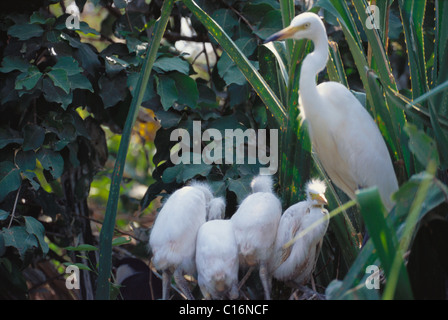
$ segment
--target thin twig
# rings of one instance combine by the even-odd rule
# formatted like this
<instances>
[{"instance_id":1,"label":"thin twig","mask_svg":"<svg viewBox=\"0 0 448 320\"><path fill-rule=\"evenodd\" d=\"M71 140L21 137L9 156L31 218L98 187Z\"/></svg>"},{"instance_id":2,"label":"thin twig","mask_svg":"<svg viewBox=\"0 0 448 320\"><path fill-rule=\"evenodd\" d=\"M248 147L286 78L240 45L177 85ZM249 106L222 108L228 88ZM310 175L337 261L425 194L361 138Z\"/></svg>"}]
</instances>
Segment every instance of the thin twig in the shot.
<instances>
[{"instance_id":1,"label":"thin twig","mask_svg":"<svg viewBox=\"0 0 448 320\"><path fill-rule=\"evenodd\" d=\"M18 201L19 195L21 188L21 184L17 192L13 208L11 215L10 221L8 226L8 230L10 228L15 215L16 206Z\"/></svg>"}]
</instances>

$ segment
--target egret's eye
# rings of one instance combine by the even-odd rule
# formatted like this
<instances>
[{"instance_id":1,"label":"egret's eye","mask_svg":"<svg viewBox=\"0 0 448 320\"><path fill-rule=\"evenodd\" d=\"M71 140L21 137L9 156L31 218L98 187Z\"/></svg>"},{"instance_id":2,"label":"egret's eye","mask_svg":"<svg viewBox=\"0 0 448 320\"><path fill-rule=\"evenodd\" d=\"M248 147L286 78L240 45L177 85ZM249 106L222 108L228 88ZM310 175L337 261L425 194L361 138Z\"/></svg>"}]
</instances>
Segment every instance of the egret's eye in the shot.
<instances>
[{"instance_id":1,"label":"egret's eye","mask_svg":"<svg viewBox=\"0 0 448 320\"><path fill-rule=\"evenodd\" d=\"M306 29L310 27L310 23L305 23L304 26L305 30Z\"/></svg>"}]
</instances>

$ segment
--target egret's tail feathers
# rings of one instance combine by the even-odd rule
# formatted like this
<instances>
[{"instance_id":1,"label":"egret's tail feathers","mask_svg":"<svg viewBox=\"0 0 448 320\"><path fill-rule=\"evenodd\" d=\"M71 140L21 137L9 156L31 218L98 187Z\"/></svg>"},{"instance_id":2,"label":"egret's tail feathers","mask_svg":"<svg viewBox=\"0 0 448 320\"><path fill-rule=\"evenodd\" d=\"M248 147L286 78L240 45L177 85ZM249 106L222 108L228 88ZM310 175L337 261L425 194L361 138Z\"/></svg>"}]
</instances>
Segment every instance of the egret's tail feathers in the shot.
<instances>
[{"instance_id":1,"label":"egret's tail feathers","mask_svg":"<svg viewBox=\"0 0 448 320\"><path fill-rule=\"evenodd\" d=\"M222 197L216 197L218 198L214 198L210 201L209 206L207 220L222 219L224 218L226 205L225 199Z\"/></svg>"},{"instance_id":2,"label":"egret's tail feathers","mask_svg":"<svg viewBox=\"0 0 448 320\"><path fill-rule=\"evenodd\" d=\"M273 188L273 181L272 176L268 175L259 175L255 177L254 177L251 183L251 186L253 193L260 192L271 192L272 194Z\"/></svg>"}]
</instances>

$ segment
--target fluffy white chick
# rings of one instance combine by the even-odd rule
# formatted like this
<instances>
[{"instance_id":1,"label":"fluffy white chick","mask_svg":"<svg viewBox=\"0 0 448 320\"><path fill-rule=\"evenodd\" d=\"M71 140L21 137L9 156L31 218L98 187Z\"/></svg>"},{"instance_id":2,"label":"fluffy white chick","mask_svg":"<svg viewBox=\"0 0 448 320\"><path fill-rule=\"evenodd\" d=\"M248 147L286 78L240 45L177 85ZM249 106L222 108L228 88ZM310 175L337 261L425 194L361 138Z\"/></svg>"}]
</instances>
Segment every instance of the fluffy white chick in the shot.
<instances>
[{"instance_id":1,"label":"fluffy white chick","mask_svg":"<svg viewBox=\"0 0 448 320\"><path fill-rule=\"evenodd\" d=\"M322 218L328 218L328 212L323 206L327 204L325 195L326 186L321 180L310 180L306 186L306 200L295 204L289 207L284 213L281 218L278 229L273 254L269 264L269 268L274 278L283 281L292 281L299 285L305 284L310 278L314 269L320 250L323 238L328 227L329 220L325 219L319 223ZM285 249L283 246L299 235L302 235L290 246Z\"/></svg>"},{"instance_id":2,"label":"fluffy white chick","mask_svg":"<svg viewBox=\"0 0 448 320\"><path fill-rule=\"evenodd\" d=\"M263 286L265 299L270 300L270 294L269 277L267 267L267 263L271 255L275 241L278 224L281 216L282 209L280 201L272 191L273 185L272 177L265 175L261 175L254 178L251 184L252 193L244 199L235 214L230 218L234 229L235 238L238 245L240 265L247 266L259 266L259 274Z\"/></svg>"}]
</instances>

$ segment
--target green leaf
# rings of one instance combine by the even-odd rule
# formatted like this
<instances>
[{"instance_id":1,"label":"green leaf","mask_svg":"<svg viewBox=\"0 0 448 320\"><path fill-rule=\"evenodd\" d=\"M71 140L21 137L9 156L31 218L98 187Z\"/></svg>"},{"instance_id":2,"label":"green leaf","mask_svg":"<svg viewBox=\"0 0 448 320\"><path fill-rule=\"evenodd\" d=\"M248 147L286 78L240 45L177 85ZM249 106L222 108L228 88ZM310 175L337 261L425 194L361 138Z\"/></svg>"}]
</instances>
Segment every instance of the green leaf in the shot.
<instances>
[{"instance_id":1,"label":"green leaf","mask_svg":"<svg viewBox=\"0 0 448 320\"><path fill-rule=\"evenodd\" d=\"M68 81L70 82L70 86L72 90L79 89L83 89L88 90L93 93L94 91L91 83L87 77L80 73L76 73L78 74L70 75L68 77Z\"/></svg>"},{"instance_id":2,"label":"green leaf","mask_svg":"<svg viewBox=\"0 0 448 320\"><path fill-rule=\"evenodd\" d=\"M164 110L168 110L178 99L178 90L177 90L175 81L171 77L165 76L159 75L161 76L156 77L157 91L158 95L160 96L162 105L164 109Z\"/></svg>"},{"instance_id":3,"label":"green leaf","mask_svg":"<svg viewBox=\"0 0 448 320\"><path fill-rule=\"evenodd\" d=\"M73 57L69 56L61 56L63 57L59 57L57 63L51 68L56 69L64 69L68 76L71 76L76 75L82 72L83 70L79 65L79 64Z\"/></svg>"},{"instance_id":4,"label":"green leaf","mask_svg":"<svg viewBox=\"0 0 448 320\"><path fill-rule=\"evenodd\" d=\"M45 133L46 133L45 129L41 127L34 124L27 124L23 129L23 135L24 139L22 147L24 151L35 150L42 146L43 143L45 138Z\"/></svg>"},{"instance_id":5,"label":"green leaf","mask_svg":"<svg viewBox=\"0 0 448 320\"><path fill-rule=\"evenodd\" d=\"M213 166L208 164L186 164L183 169L182 176L183 183L199 175L200 176L207 177L211 170Z\"/></svg>"},{"instance_id":6,"label":"green leaf","mask_svg":"<svg viewBox=\"0 0 448 320\"><path fill-rule=\"evenodd\" d=\"M36 167L36 156L34 151L32 150L27 151L21 150L16 153L15 158L15 162L18 167L23 171L30 170L34 170Z\"/></svg>"},{"instance_id":7,"label":"green leaf","mask_svg":"<svg viewBox=\"0 0 448 320\"><path fill-rule=\"evenodd\" d=\"M79 31L85 34L86 35L92 35L99 36L100 34L98 31L90 27L86 22L82 21L80 21L79 27L80 28L76 30Z\"/></svg>"},{"instance_id":8,"label":"green leaf","mask_svg":"<svg viewBox=\"0 0 448 320\"><path fill-rule=\"evenodd\" d=\"M386 278L390 276L393 264L395 259L399 259L397 260L399 271L397 289L394 296L399 299L412 299L412 294L409 279L402 256L397 255L398 243L395 233L393 233L390 225L385 218L386 212L382 202L377 187L359 190L356 194L357 199L360 206L362 215L364 219L367 230L373 242L386 275Z\"/></svg>"},{"instance_id":9,"label":"green leaf","mask_svg":"<svg viewBox=\"0 0 448 320\"><path fill-rule=\"evenodd\" d=\"M436 161L437 166L439 163L439 157L437 151L437 147L433 139L427 135L424 131L420 130L414 125L410 123L406 123L406 125L404 129L409 136L409 148L415 155L422 165L426 168L430 161Z\"/></svg>"},{"instance_id":10,"label":"green leaf","mask_svg":"<svg viewBox=\"0 0 448 320\"><path fill-rule=\"evenodd\" d=\"M4 210L0 209L0 221L4 221L5 220L9 217L10 213Z\"/></svg>"},{"instance_id":11,"label":"green leaf","mask_svg":"<svg viewBox=\"0 0 448 320\"><path fill-rule=\"evenodd\" d=\"M13 247L17 249L22 259L24 258L27 251L33 248L38 248L38 242L35 236L31 234L29 234L23 226L14 226L8 229L4 227L0 232L3 236L5 245L7 247Z\"/></svg>"},{"instance_id":12,"label":"green leaf","mask_svg":"<svg viewBox=\"0 0 448 320\"><path fill-rule=\"evenodd\" d=\"M233 28L237 26L239 23L237 18L234 12L230 9L220 9L213 12L212 17L216 22L217 23L231 36L233 35Z\"/></svg>"},{"instance_id":13,"label":"green leaf","mask_svg":"<svg viewBox=\"0 0 448 320\"><path fill-rule=\"evenodd\" d=\"M27 72L22 73L16 78L15 87L16 90L27 89L25 90L30 90L35 87L40 78L41 78L42 74L36 66L30 66Z\"/></svg>"},{"instance_id":14,"label":"green leaf","mask_svg":"<svg viewBox=\"0 0 448 320\"><path fill-rule=\"evenodd\" d=\"M115 238L112 242L112 246L118 246L126 244L131 242L133 240L129 237L130 238L122 237L117 237L119 238Z\"/></svg>"},{"instance_id":15,"label":"green leaf","mask_svg":"<svg viewBox=\"0 0 448 320\"><path fill-rule=\"evenodd\" d=\"M0 128L0 149L1 149L8 145L13 143L16 144L22 144L23 142L23 138L21 137L19 132L15 131L8 127L9 128Z\"/></svg>"},{"instance_id":16,"label":"green leaf","mask_svg":"<svg viewBox=\"0 0 448 320\"><path fill-rule=\"evenodd\" d=\"M68 94L70 91L70 83L68 79L67 72L63 69L56 69L54 68L49 72L47 74L56 86L61 88L62 89Z\"/></svg>"},{"instance_id":17,"label":"green leaf","mask_svg":"<svg viewBox=\"0 0 448 320\"><path fill-rule=\"evenodd\" d=\"M88 266L84 264L80 263L75 263L67 262L62 263L66 266L74 266L78 268L80 270L85 270L94 272L93 271L89 266Z\"/></svg>"},{"instance_id":18,"label":"green leaf","mask_svg":"<svg viewBox=\"0 0 448 320\"><path fill-rule=\"evenodd\" d=\"M8 35L18 38L20 40L27 40L31 38L40 36L42 35L44 31L40 25L32 24L15 24L8 29Z\"/></svg>"},{"instance_id":19,"label":"green leaf","mask_svg":"<svg viewBox=\"0 0 448 320\"><path fill-rule=\"evenodd\" d=\"M20 56L5 56L2 62L2 67L0 68L0 72L7 73L12 72L10 71L18 70L22 72L26 72L31 65L28 61L23 60Z\"/></svg>"},{"instance_id":20,"label":"green leaf","mask_svg":"<svg viewBox=\"0 0 448 320\"><path fill-rule=\"evenodd\" d=\"M63 172L64 166L64 161L60 153L54 151L49 149L44 148L40 148L36 154L37 158L44 168L44 169L49 170L53 177L55 179L59 178Z\"/></svg>"},{"instance_id":21,"label":"green leaf","mask_svg":"<svg viewBox=\"0 0 448 320\"><path fill-rule=\"evenodd\" d=\"M155 61L153 69L154 68L158 73L164 72L177 71L186 75L188 75L189 74L190 66L188 62L176 56L175 57L163 56L162 56Z\"/></svg>"},{"instance_id":22,"label":"green leaf","mask_svg":"<svg viewBox=\"0 0 448 320\"><path fill-rule=\"evenodd\" d=\"M261 22L258 27L254 32L259 37L264 40L273 34L277 32L283 28L281 12L278 10L272 10L263 16Z\"/></svg>"},{"instance_id":23,"label":"green leaf","mask_svg":"<svg viewBox=\"0 0 448 320\"><path fill-rule=\"evenodd\" d=\"M241 203L252 191L250 185L253 178L252 176L248 175L236 180L230 179L228 182L228 190L234 192L237 197L238 204L239 203Z\"/></svg>"},{"instance_id":24,"label":"green leaf","mask_svg":"<svg viewBox=\"0 0 448 320\"><path fill-rule=\"evenodd\" d=\"M37 220L34 218L30 216L24 216L25 221L25 225L26 231L30 234L34 234L38 240L41 249L44 255L48 254L49 248L48 244L44 241L45 231L44 226Z\"/></svg>"},{"instance_id":25,"label":"green leaf","mask_svg":"<svg viewBox=\"0 0 448 320\"><path fill-rule=\"evenodd\" d=\"M197 102L199 97L199 93L196 82L196 81L189 76L176 72L169 75L175 82L178 93L178 97L177 102L181 105L186 105L193 109L197 107Z\"/></svg>"},{"instance_id":26,"label":"green leaf","mask_svg":"<svg viewBox=\"0 0 448 320\"><path fill-rule=\"evenodd\" d=\"M55 86L51 80L49 78L45 77L43 80L43 86L42 86L44 94L45 99L49 102L53 102L61 104L61 106L65 111L72 102L73 96L73 93L67 94L60 88Z\"/></svg>"},{"instance_id":27,"label":"green leaf","mask_svg":"<svg viewBox=\"0 0 448 320\"><path fill-rule=\"evenodd\" d=\"M98 249L98 248L92 245L86 244L82 244L74 247L72 246L65 247L66 250L71 251L97 251Z\"/></svg>"},{"instance_id":28,"label":"green leaf","mask_svg":"<svg viewBox=\"0 0 448 320\"><path fill-rule=\"evenodd\" d=\"M32 186L36 191L39 190L40 186L40 184L36 181L37 177L37 175L32 171L22 171L23 176L30 182Z\"/></svg>"},{"instance_id":29,"label":"green leaf","mask_svg":"<svg viewBox=\"0 0 448 320\"><path fill-rule=\"evenodd\" d=\"M127 91L126 83L126 79L125 75L118 75L114 77L110 78L104 74L99 80L98 84L100 88L100 92L99 94L103 101L105 109L111 107L115 105L119 102L125 100Z\"/></svg>"},{"instance_id":30,"label":"green leaf","mask_svg":"<svg viewBox=\"0 0 448 320\"><path fill-rule=\"evenodd\" d=\"M21 183L21 178L19 169L11 162L7 161L3 161L5 162L0 162L0 202L3 201L6 196L11 192L16 190L20 187Z\"/></svg>"}]
</instances>

